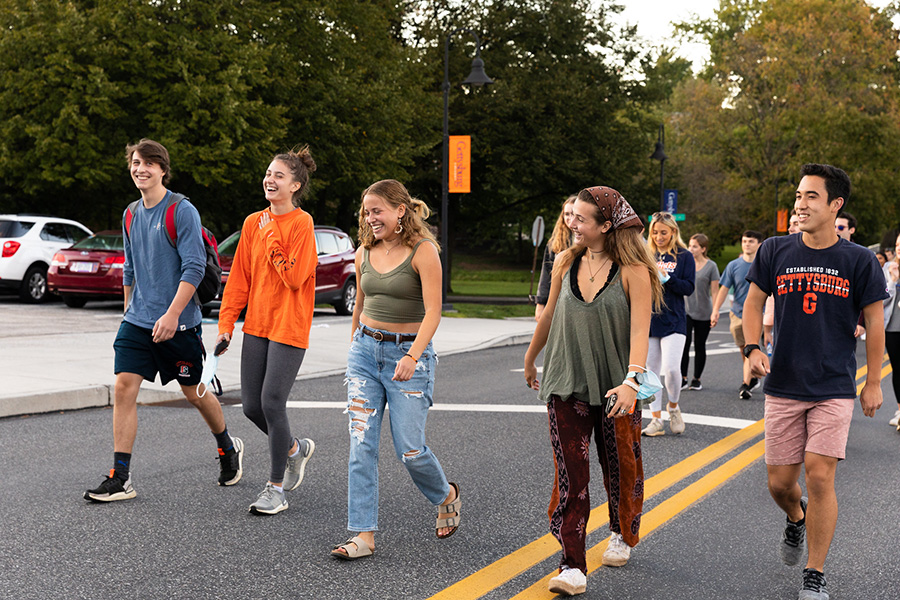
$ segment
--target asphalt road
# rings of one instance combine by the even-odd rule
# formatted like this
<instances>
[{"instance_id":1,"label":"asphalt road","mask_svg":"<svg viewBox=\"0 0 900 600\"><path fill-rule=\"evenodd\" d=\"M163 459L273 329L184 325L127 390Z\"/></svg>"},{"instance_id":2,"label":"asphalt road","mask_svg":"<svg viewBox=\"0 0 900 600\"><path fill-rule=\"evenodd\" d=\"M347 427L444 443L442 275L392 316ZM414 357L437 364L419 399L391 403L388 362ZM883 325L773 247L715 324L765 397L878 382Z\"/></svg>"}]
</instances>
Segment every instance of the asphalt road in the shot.
<instances>
[{"instance_id":1,"label":"asphalt road","mask_svg":"<svg viewBox=\"0 0 900 600\"><path fill-rule=\"evenodd\" d=\"M429 416L428 439L450 479L461 485L463 524L455 536L442 542L433 533L435 511L418 492L394 455L385 430L380 467L380 531L374 557L350 563L330 558L331 546L346 539L347 418L340 407L346 397L340 376L297 382L289 411L295 435L315 438L317 449L302 486L289 494L290 510L273 517L252 516L246 510L263 486L268 473L266 440L233 404L224 408L231 432L246 441L244 480L232 488L218 488L214 441L196 411L178 405L142 406L133 469L137 499L105 505L87 504L80 495L101 481L111 461L111 409L97 409L0 420L0 503L0 598L281 599L549 598L543 580L556 568L558 545L547 542L547 505L554 476L545 419L520 372L524 345L448 356L439 362L435 408ZM721 420L702 425L688 421L685 434L643 440L646 487L644 538L626 568L592 570L584 598L659 600L691 599L796 598L801 569L782 566L776 552L784 517L769 498L756 430ZM846 460L839 466L837 483L841 514L827 569L832 599L897 600L900 435L886 424L897 404L885 381L885 405L873 419L865 419L857 406ZM703 380L705 390L681 395L684 413L756 422L763 417L762 393L745 403L737 399L739 359L723 326L712 334L709 347L723 352L711 356ZM599 469L594 474L592 506L605 502ZM602 525L587 540L601 552L609 531Z\"/></svg>"}]
</instances>

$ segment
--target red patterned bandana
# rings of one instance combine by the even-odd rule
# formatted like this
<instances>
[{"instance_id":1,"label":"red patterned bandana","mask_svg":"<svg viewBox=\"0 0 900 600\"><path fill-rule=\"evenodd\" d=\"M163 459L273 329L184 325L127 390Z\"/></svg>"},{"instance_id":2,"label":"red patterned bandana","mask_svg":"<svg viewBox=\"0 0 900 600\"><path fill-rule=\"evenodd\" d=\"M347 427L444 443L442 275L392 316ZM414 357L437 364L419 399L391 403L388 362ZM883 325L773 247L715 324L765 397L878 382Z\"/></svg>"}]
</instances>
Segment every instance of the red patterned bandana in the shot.
<instances>
[{"instance_id":1,"label":"red patterned bandana","mask_svg":"<svg viewBox=\"0 0 900 600\"><path fill-rule=\"evenodd\" d=\"M593 199L599 210L603 221L611 221L613 230L633 227L644 229L641 221L631 206L619 192L609 187L603 186L585 188Z\"/></svg>"}]
</instances>

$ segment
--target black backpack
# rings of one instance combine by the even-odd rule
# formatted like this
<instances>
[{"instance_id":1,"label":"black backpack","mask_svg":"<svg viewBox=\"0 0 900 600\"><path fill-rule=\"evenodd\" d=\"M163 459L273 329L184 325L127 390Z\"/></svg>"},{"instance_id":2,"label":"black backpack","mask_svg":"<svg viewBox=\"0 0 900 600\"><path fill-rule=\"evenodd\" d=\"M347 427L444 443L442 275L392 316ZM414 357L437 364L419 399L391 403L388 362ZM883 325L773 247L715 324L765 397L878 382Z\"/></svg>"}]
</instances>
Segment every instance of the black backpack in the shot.
<instances>
[{"instance_id":1,"label":"black backpack","mask_svg":"<svg viewBox=\"0 0 900 600\"><path fill-rule=\"evenodd\" d=\"M197 287L194 299L197 304L202 305L215 299L221 290L221 278L222 270L219 259L217 242L214 235L205 227L201 225L201 230L206 256L206 265L203 278ZM173 248L177 248L177 233L176 220L177 208L182 200L188 200L183 194L172 193L169 198L165 212L165 230L169 241ZM142 200L137 200L127 205L125 221L125 234L130 240L130 230L133 217L138 205Z\"/></svg>"}]
</instances>

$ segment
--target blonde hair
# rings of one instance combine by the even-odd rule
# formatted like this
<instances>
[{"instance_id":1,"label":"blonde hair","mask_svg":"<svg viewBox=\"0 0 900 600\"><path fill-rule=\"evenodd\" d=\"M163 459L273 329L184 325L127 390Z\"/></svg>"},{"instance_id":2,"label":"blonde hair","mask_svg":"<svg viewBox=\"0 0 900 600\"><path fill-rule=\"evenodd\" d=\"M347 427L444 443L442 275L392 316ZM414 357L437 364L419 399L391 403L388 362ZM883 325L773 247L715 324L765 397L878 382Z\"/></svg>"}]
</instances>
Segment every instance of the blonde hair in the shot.
<instances>
[{"instance_id":1,"label":"blonde hair","mask_svg":"<svg viewBox=\"0 0 900 600\"><path fill-rule=\"evenodd\" d=\"M406 246L413 247L419 240L424 239L430 240L439 249L439 245L425 220L430 216L431 212L429 208L423 201L411 197L406 187L397 180L385 179L371 185L362 192L361 200L367 195L377 196L394 209L404 206L406 210L399 222L402 229L399 235L400 242ZM371 249L377 242L371 228L366 220L365 208L361 201L359 214L358 240L360 245L367 249Z\"/></svg>"},{"instance_id":2,"label":"blonde hair","mask_svg":"<svg viewBox=\"0 0 900 600\"><path fill-rule=\"evenodd\" d=\"M572 233L565 222L565 214L566 206L574 203L577 197L576 195L571 195L563 202L561 211L552 232L548 244L549 250L555 254L559 254L571 245L572 241Z\"/></svg>"},{"instance_id":3,"label":"blonde hair","mask_svg":"<svg viewBox=\"0 0 900 600\"><path fill-rule=\"evenodd\" d=\"M621 267L630 266L642 266L646 268L651 284L651 291L653 311L658 313L664 305L662 284L660 283L656 261L650 253L644 239L641 234L642 229L637 227L629 227L617 229L611 229L605 234L604 243L604 249L610 256L612 261ZM576 257L584 254L586 250L585 246L575 243L560 254L555 263L552 275L557 276L563 273L569 268ZM589 193L587 199L579 198L593 205L595 210L594 220L600 223L600 212Z\"/></svg>"},{"instance_id":4,"label":"blonde hair","mask_svg":"<svg viewBox=\"0 0 900 600\"><path fill-rule=\"evenodd\" d=\"M657 212L652 215L652 219L648 228L648 243L651 254L663 254L671 252L675 250L679 247L684 249L688 248L681 237L680 229L673 215L667 212ZM652 233L652 226L657 223L673 229L672 240L668 248L658 248Z\"/></svg>"}]
</instances>

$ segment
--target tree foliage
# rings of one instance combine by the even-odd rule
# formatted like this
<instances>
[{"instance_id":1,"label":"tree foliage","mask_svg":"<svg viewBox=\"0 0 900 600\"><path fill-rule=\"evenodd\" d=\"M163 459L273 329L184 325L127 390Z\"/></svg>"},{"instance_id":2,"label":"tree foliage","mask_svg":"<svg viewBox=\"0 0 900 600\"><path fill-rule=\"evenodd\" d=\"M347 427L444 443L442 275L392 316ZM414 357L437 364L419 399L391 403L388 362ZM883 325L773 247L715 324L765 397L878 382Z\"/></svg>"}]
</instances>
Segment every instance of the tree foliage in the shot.
<instances>
[{"instance_id":1,"label":"tree foliage","mask_svg":"<svg viewBox=\"0 0 900 600\"><path fill-rule=\"evenodd\" d=\"M847 207L859 220L858 239L868 243L880 239L882 230L897 223L898 209L892 181L900 151L900 119L898 99L898 38L886 14L875 10L861 0L771 0L764 3L746 0L723 0L716 20L699 27L710 44L713 58L704 78L682 84L674 94L672 124L675 130L673 150L679 157L679 175L690 199L691 213L721 239L739 235L741 229L752 228L773 233L775 197L780 207L791 207L800 165L809 161L838 165L850 174L854 189Z\"/></svg>"}]
</instances>

